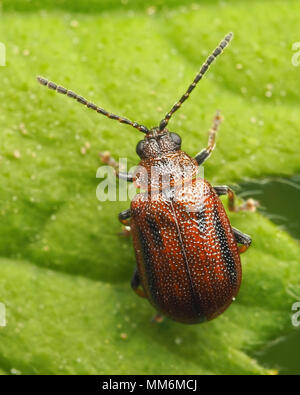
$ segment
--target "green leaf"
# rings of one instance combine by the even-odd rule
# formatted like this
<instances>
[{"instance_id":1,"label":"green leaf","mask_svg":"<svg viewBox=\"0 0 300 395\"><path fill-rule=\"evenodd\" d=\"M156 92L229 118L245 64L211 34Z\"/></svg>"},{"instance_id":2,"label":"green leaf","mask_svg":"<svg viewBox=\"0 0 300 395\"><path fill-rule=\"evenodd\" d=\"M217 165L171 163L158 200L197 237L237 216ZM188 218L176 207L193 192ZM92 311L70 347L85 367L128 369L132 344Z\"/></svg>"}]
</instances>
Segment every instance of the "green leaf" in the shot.
<instances>
[{"instance_id":1,"label":"green leaf","mask_svg":"<svg viewBox=\"0 0 300 395\"><path fill-rule=\"evenodd\" d=\"M44 89L36 83L35 75L42 75L74 90L109 110L149 126L156 125L188 86L206 56L228 31L235 31L235 39L171 122L170 129L182 134L184 150L194 156L207 142L207 132L216 109L220 109L225 117L213 155L205 167L205 177L215 185L235 183L249 177L258 178L273 174L290 175L299 171L298 107L299 90L294 82L300 71L291 64L292 43L300 37L300 26L297 22L300 6L296 1L264 1L219 3L205 1L198 5L191 1L130 1L125 5L118 1L88 2L79 1L33 2L4 0L0 28L0 41L6 45L7 65L0 68L1 81L0 146L0 301L6 305L7 327L0 327L0 374L36 373L97 374L217 374L234 373L259 374L274 373L273 366L263 367L250 356L267 343L293 330L291 322L291 305L300 299L299 243L258 213L239 213L231 215L232 225L253 236L253 245L242 257L244 279L237 300L224 314L215 320L201 325L188 326L166 320L158 326L151 321L154 311L150 304L133 293L129 284L135 264L132 242L119 236L118 212L128 207L129 202L98 202L95 195L97 185L96 172L100 164L97 152L108 150L116 157L128 157L129 167L136 164L135 144L142 137L133 129L102 117L66 98Z\"/></svg>"}]
</instances>

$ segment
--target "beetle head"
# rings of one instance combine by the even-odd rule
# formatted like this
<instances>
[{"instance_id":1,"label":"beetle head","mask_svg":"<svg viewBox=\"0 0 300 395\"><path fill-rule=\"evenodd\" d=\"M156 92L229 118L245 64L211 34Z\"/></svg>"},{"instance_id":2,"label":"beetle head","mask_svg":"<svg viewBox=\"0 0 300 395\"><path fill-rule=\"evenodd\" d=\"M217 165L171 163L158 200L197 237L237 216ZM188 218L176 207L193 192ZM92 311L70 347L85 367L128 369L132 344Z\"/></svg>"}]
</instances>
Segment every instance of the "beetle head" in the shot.
<instances>
[{"instance_id":1,"label":"beetle head","mask_svg":"<svg viewBox=\"0 0 300 395\"><path fill-rule=\"evenodd\" d=\"M143 140L139 141L136 147L136 151L140 158L143 159L149 158L158 157L164 154L175 152L181 149L181 138L177 133L170 132L166 129L161 131L158 127L154 127L148 132Z\"/></svg>"}]
</instances>

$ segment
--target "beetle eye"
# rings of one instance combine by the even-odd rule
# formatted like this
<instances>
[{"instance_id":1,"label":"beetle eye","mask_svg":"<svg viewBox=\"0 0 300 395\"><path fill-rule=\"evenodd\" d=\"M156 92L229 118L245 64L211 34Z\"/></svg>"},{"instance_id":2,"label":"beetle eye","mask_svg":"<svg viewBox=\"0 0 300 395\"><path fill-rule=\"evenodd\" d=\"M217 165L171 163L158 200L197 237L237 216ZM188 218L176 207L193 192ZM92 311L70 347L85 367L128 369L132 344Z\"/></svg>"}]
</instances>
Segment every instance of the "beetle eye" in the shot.
<instances>
[{"instance_id":1,"label":"beetle eye","mask_svg":"<svg viewBox=\"0 0 300 395\"><path fill-rule=\"evenodd\" d=\"M144 147L144 142L145 144L144 140L140 140L142 141L139 141L136 147L136 152L140 158L141 156L142 158Z\"/></svg>"},{"instance_id":2,"label":"beetle eye","mask_svg":"<svg viewBox=\"0 0 300 395\"><path fill-rule=\"evenodd\" d=\"M170 135L172 140L176 145L180 147L181 145L181 138L178 134L171 132L170 131Z\"/></svg>"}]
</instances>

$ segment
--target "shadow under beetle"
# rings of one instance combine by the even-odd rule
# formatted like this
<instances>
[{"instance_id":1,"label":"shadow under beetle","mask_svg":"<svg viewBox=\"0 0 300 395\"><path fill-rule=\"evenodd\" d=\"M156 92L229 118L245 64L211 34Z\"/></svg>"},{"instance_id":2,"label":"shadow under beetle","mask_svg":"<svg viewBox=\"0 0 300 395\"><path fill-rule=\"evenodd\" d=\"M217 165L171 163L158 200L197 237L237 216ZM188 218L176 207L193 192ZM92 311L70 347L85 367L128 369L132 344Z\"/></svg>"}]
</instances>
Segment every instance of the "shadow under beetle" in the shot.
<instances>
[{"instance_id":1,"label":"shadow under beetle","mask_svg":"<svg viewBox=\"0 0 300 395\"><path fill-rule=\"evenodd\" d=\"M106 153L102 154L102 160L115 168L118 177L134 183L144 191L135 196L129 209L119 213L119 220L130 229L133 241L137 264L131 283L132 287L138 295L147 298L159 313L179 322L190 324L203 322L214 318L227 309L238 293L242 277L240 255L251 245L251 238L231 226L224 208L219 198L220 195L228 195L228 206L230 211L237 211L243 209L255 209L255 202L250 200L239 208L235 208L233 191L227 186L212 186L203 178L196 177L198 168L210 155L215 145L215 138L221 119L221 115L217 112L210 130L208 144L206 148L192 158L181 150L181 139L179 135L168 130L167 126L171 117L188 97L208 69L210 65L229 43L233 36L230 32L208 58L185 93L166 115L159 125L150 129L140 124L110 113L71 91L41 77L37 78L41 84L68 96L107 117L132 126L145 134L145 138L137 144L136 151L141 159L140 164L146 171L147 178L137 173L129 174L120 172L117 163ZM169 176L169 186L165 188L161 181L164 176ZM153 178L153 171L163 176ZM183 190L182 181L186 184Z\"/></svg>"}]
</instances>

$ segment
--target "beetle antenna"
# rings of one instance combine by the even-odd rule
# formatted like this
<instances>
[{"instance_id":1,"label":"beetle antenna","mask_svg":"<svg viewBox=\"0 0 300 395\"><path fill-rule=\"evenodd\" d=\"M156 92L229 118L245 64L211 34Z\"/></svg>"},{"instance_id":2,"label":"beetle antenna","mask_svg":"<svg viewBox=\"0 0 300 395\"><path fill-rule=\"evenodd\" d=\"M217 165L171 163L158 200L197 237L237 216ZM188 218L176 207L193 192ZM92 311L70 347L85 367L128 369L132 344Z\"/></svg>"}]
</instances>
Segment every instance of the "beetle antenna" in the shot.
<instances>
[{"instance_id":1,"label":"beetle antenna","mask_svg":"<svg viewBox=\"0 0 300 395\"><path fill-rule=\"evenodd\" d=\"M177 103L175 103L170 112L166 114L165 118L160 122L159 129L162 130L166 127L173 113L177 111L183 103L189 96L198 83L209 68L218 55L222 53L225 48L229 43L233 37L233 33L228 33L218 46L213 52L207 59L194 79L192 83L188 88L184 95L180 99Z\"/></svg>"},{"instance_id":2,"label":"beetle antenna","mask_svg":"<svg viewBox=\"0 0 300 395\"><path fill-rule=\"evenodd\" d=\"M42 77L37 77L38 82L42 85L47 87L62 94L64 94L76 100L80 103L95 111L108 117L108 118L117 120L118 122L130 125L142 132L147 134L150 131L146 127L135 122L133 122L126 118L110 113L102 108L88 101L83 97L73 92L46 79Z\"/></svg>"}]
</instances>

